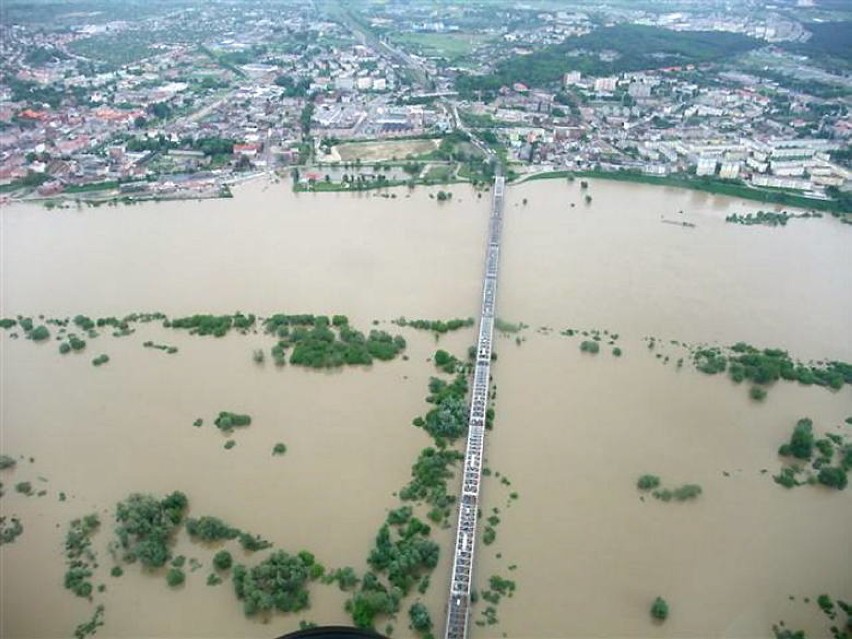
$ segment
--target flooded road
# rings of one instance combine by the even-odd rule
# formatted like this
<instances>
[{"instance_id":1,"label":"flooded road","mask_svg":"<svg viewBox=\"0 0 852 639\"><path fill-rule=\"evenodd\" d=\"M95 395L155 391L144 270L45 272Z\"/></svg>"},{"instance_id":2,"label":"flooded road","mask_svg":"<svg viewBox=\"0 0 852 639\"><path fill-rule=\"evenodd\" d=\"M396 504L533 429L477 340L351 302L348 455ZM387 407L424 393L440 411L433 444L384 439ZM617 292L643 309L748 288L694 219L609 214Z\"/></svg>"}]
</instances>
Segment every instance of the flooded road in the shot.
<instances>
[{"instance_id":1,"label":"flooded road","mask_svg":"<svg viewBox=\"0 0 852 639\"><path fill-rule=\"evenodd\" d=\"M724 216L761 208L751 203L671 189L590 180L591 206L584 205L579 185L558 180L512 187L508 192L499 315L531 325L520 347L511 337L497 340L497 424L486 445L490 466L511 478L511 488L486 479L483 499L502 510L497 541L477 555L479 579L495 574L517 580L517 594L499 605L500 625L473 629L481 637L649 637L766 636L779 619L816 637L826 628L813 601L821 592L852 599L849 562L842 560L852 526L852 492L833 493L811 486L787 492L770 480L781 464L775 452L799 417L811 416L818 432L851 433L852 394L781 383L760 406L728 380L660 364L646 349L641 338L781 346L797 357L852 359L848 320L852 315L852 229L829 218L793 221L780 230L725 224ZM268 336L192 337L149 324L130 337L93 339L84 354L61 357L55 346L2 337L2 451L35 459L3 473L2 514L20 516L26 531L2 551L2 637L60 637L91 615L91 606L62 589L61 541L70 518L109 508L132 492L186 491L193 516L212 514L292 551L308 548L327 566L363 568L373 537L427 437L409 424L429 407L424 401L436 340L406 328L409 359L327 374L251 362L252 349L272 346ZM292 194L286 186L255 183L237 189L235 199L49 212L19 205L2 211L2 315L97 316L156 310L173 316L204 312L346 313L361 331L377 319L469 317L477 312L488 201L457 185L452 203L438 204L423 188L391 198L342 194ZM131 566L119 580L108 576L109 515L102 514L103 528L94 539L103 563L95 583L107 583L104 637L264 637L294 629L300 619L326 623L345 622L344 595L332 587L312 587L312 608L299 616L277 616L270 627L244 618L229 584L205 586L211 553L181 537L176 551L207 563L178 592ZM619 332L624 357L581 355L577 339L535 333L540 326ZM648 471L670 484L699 483L705 492L695 503L640 502L635 478ZM444 552L426 598L437 627L443 626L451 531L436 531ZM211 422L220 409L250 413L254 421L229 452ZM657 594L667 598L672 612L664 626L651 624L647 608ZM462 356L475 335L471 329L441 338L440 346ZM25 479L49 491L46 497L22 497L12 487ZM147 339L180 347L172 356L140 346ZM403 610L393 636L410 636ZM96 370L89 361L103 351L111 363ZM690 220L695 229L660 223L662 218ZM284 458L270 455L278 440L289 447Z\"/></svg>"}]
</instances>

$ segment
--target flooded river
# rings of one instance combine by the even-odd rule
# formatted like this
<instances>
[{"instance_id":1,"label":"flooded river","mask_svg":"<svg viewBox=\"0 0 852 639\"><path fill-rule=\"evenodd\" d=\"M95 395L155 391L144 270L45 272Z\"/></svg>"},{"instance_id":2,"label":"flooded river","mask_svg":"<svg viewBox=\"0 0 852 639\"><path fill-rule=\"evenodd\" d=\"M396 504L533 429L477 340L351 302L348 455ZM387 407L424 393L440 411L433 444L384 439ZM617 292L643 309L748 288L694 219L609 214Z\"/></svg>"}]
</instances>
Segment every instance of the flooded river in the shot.
<instances>
[{"instance_id":1,"label":"flooded river","mask_svg":"<svg viewBox=\"0 0 852 639\"><path fill-rule=\"evenodd\" d=\"M852 524L852 492L833 493L811 486L787 492L770 480L781 464L775 452L800 416L811 416L818 432L851 433L852 393L782 384L759 406L728 380L664 365L645 348L642 337L786 347L795 357L852 359L848 320L852 315L852 229L831 219L793 220L783 229L724 224L724 215L758 210L755 204L672 189L590 180L591 206L584 205L579 185L559 180L511 187L507 202L499 314L530 325L520 346L509 336L496 342L497 421L487 444L489 466L511 478L511 488L487 478L484 509L501 508L496 542L477 555L478 580L497 574L517 581L518 593L498 606L499 625L473 629L481 637L764 637L779 619L819 637L827 627L812 600L822 593L852 599L848 545ZM178 592L131 566L119 580L108 576L108 509L131 492L185 491L194 515L213 514L291 551L308 548L326 565L363 568L372 539L427 437L409 424L428 409L425 399L435 339L405 328L409 359L327 374L251 362L251 350L272 345L265 335L201 338L147 324L131 337L94 339L82 355L59 356L55 346L2 337L2 451L25 459L3 474L2 514L20 516L26 531L0 551L2 637L61 637L91 615L92 606L62 589L62 541L68 520L98 509L105 524L95 538L106 613L102 637L265 637L292 630L301 619L330 623L347 621L337 588L313 587L311 610L264 625L244 618L229 584L205 586L211 553L179 537L177 551L206 563ZM18 205L2 210L2 315L98 316L157 310L172 316L201 312L345 313L364 331L377 319L466 317L477 313L488 201L456 186L452 203L438 204L425 188L396 190L397 199L348 194L292 194L286 184L241 186L234 199L50 212ZM695 503L641 502L634 481L648 471L671 484L699 483L705 492ZM624 357L581 355L577 339L557 335L568 327L617 331ZM426 600L440 629L449 569L450 531L436 531L444 552ZM250 413L254 421L229 452L210 422L220 409ZM471 328L441 339L440 346L461 356L475 336ZM647 608L658 594L672 606L668 622L652 625ZM23 498L12 487L26 479L48 495ZM172 356L140 346L148 339L180 347ZM393 636L410 636L404 610ZM112 360L96 369L89 360L104 351ZM283 458L269 454L278 440L289 447ZM695 229L661 222L661 218L695 223Z\"/></svg>"}]
</instances>

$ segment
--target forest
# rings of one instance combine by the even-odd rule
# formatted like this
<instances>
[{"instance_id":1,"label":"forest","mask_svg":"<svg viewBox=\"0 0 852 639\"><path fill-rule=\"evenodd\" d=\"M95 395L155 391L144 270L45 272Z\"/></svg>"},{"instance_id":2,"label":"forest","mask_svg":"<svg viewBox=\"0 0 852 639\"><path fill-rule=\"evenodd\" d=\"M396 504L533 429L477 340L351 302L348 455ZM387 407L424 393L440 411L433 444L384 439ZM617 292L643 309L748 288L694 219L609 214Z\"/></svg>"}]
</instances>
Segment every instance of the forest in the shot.
<instances>
[{"instance_id":1,"label":"forest","mask_svg":"<svg viewBox=\"0 0 852 639\"><path fill-rule=\"evenodd\" d=\"M463 96L479 91L494 92L504 86L519 82L532 86L540 86L560 81L564 73L574 70L590 75L601 76L626 72L703 63L726 59L759 46L758 41L742 35L718 32L678 32L656 27L623 24L599 29L584 36L569 38L559 44L544 48L529 55L511 57L500 62L491 75L462 75L457 80L457 88ZM605 52L616 52L616 56L604 55Z\"/></svg>"}]
</instances>

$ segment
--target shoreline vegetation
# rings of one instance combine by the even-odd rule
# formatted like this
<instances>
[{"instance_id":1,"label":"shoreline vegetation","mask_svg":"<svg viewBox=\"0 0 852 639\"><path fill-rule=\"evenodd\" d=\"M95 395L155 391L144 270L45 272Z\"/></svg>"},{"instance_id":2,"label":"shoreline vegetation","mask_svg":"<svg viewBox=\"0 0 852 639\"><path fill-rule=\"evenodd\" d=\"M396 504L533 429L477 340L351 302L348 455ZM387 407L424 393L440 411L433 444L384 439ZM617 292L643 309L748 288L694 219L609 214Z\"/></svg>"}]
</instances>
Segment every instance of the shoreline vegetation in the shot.
<instances>
[{"instance_id":1,"label":"shoreline vegetation","mask_svg":"<svg viewBox=\"0 0 852 639\"><path fill-rule=\"evenodd\" d=\"M410 191L419 186L469 184L477 188L489 188L491 174L480 165L455 159L454 145L460 141L448 136L449 144L439 159L430 160L428 156L380 162L378 171L369 163L337 163L295 166L290 169L293 190L298 193L341 192L361 192L406 187ZM828 199L811 198L796 192L781 189L754 187L740 180L728 180L680 173L663 176L647 175L634 169L592 170L552 170L526 174L508 171L508 183L518 185L530 181L566 178L593 178L687 189L763 203L789 206L811 211L810 217L819 217L816 212L826 212L852 225L852 205L848 198ZM28 198L20 200L40 203L47 209L68 209L81 206L94 207L176 200L233 198L230 187L225 183L216 193L201 193L143 196L119 193L112 197L90 199L82 196L109 193L121 186L115 181L70 187L58 196ZM745 224L785 225L786 221L767 219L759 221L728 220ZM329 170L336 172L350 166L351 170L336 181L323 172ZM299 179L302 173L322 173L321 177L305 183ZM0 188L0 195L28 187L22 185L7 185ZM393 170L409 175L392 178L388 176ZM280 171L275 174L276 179L282 179L286 174ZM787 217L808 217L803 215L788 215ZM257 173L253 177L262 177L264 173ZM397 194L390 194L385 197L393 198Z\"/></svg>"}]
</instances>

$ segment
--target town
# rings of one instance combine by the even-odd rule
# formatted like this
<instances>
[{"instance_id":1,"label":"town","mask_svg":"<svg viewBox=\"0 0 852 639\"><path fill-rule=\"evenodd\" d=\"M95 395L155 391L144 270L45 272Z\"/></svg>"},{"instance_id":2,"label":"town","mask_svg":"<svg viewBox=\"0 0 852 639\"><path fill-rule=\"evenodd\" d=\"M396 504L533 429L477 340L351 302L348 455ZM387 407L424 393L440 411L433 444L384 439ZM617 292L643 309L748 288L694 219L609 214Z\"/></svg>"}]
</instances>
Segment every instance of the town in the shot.
<instances>
[{"instance_id":1,"label":"town","mask_svg":"<svg viewBox=\"0 0 852 639\"><path fill-rule=\"evenodd\" d=\"M726 193L848 213L852 123L848 110L852 79L836 48L842 34L813 32L806 1L794 10L755 12L743 1L741 15L687 1L665 12L619 3L593 11L566 3L565 10L472 3L440 11L427 2L354 5L318 0L312 3L212 3L112 10L96 2L88 10L46 15L13 3L3 11L0 97L0 198L43 200L48 206L139 199L229 196L232 184L259 176L292 176L298 190L344 190L419 183L482 182L492 175L494 157L507 165L509 180L550 175L610 175L641 181L662 181ZM646 44L654 38L684 38L694 34L726 37L691 57L657 53Z\"/></svg>"}]
</instances>

